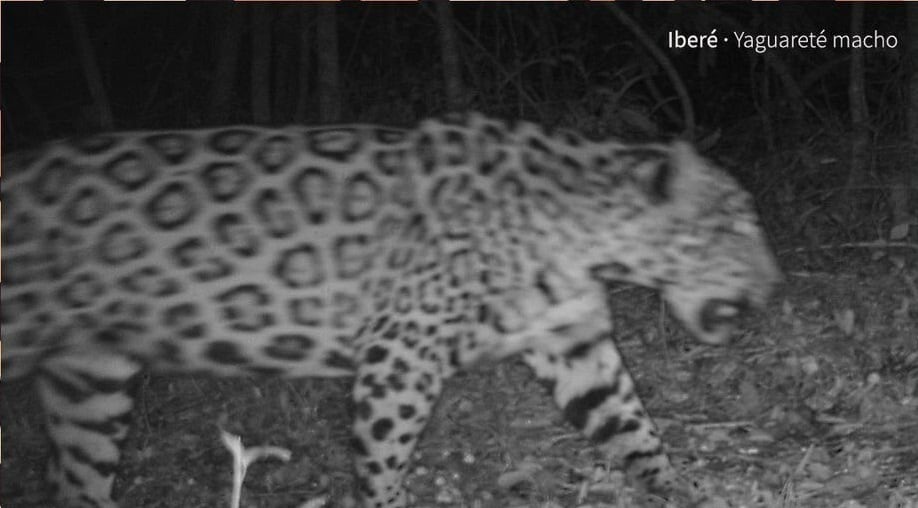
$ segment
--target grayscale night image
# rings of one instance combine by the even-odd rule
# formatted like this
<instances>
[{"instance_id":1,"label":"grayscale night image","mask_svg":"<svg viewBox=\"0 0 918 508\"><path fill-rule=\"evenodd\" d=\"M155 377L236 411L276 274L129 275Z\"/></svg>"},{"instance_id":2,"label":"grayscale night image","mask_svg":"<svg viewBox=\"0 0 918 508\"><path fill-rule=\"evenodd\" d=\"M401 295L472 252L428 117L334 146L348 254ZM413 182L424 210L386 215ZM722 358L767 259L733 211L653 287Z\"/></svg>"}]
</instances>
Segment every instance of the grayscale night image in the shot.
<instances>
[{"instance_id":1,"label":"grayscale night image","mask_svg":"<svg viewBox=\"0 0 918 508\"><path fill-rule=\"evenodd\" d=\"M641 508L918 508L918 3L746 2L2 2L0 89L2 235L0 239L0 429L0 503L5 508Z\"/></svg>"}]
</instances>

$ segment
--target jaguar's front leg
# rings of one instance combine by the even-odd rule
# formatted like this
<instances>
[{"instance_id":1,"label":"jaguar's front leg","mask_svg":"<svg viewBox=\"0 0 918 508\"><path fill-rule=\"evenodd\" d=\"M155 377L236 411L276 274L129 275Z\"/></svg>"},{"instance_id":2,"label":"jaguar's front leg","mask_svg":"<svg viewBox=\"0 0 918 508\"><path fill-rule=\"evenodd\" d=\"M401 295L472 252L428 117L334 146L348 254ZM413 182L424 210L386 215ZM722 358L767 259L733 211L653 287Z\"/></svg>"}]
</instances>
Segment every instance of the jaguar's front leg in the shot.
<instances>
[{"instance_id":1,"label":"jaguar's front leg","mask_svg":"<svg viewBox=\"0 0 918 508\"><path fill-rule=\"evenodd\" d=\"M594 330L599 326L595 323L581 323L570 328L565 334L554 338L555 343L565 343L570 346L563 350L530 349L524 353L524 360L532 368L539 379L545 381L551 388L554 399L568 421L606 452L609 457L622 461L628 476L649 491L669 497L683 497L689 494L685 485L669 461L655 427L634 390L633 380L623 364L621 357L608 332L587 336L575 332L577 327Z\"/></svg>"},{"instance_id":2,"label":"jaguar's front leg","mask_svg":"<svg viewBox=\"0 0 918 508\"><path fill-rule=\"evenodd\" d=\"M412 347L417 341L418 329L413 322L402 322L380 318L370 328L376 328L371 337L362 338L361 343L365 344L358 353L359 364L353 390L355 405L353 446L359 493L365 508L402 508L409 505L408 494L403 484L410 457L421 433L425 427L442 387L441 369L437 365L442 356L430 347Z\"/></svg>"}]
</instances>

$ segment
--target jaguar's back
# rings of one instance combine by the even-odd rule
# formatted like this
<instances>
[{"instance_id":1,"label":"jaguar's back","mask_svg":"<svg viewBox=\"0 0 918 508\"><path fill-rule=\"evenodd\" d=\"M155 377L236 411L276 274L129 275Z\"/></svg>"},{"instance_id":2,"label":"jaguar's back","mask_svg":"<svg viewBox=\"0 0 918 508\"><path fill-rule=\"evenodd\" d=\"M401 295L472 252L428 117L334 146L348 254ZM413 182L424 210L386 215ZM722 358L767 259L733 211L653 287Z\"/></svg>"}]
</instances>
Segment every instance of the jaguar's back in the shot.
<instances>
[{"instance_id":1,"label":"jaguar's back","mask_svg":"<svg viewBox=\"0 0 918 508\"><path fill-rule=\"evenodd\" d=\"M352 373L350 342L362 315L361 283L379 255L373 236L381 217L405 215L414 196L405 166L406 132L361 126L325 129L236 127L198 131L123 133L47 144L33 161L4 161L4 259L3 324L7 340L3 371L13 376L33 366L42 356L66 347L117 349L137 354L153 367L223 373L275 373L296 376Z\"/></svg>"}]
</instances>

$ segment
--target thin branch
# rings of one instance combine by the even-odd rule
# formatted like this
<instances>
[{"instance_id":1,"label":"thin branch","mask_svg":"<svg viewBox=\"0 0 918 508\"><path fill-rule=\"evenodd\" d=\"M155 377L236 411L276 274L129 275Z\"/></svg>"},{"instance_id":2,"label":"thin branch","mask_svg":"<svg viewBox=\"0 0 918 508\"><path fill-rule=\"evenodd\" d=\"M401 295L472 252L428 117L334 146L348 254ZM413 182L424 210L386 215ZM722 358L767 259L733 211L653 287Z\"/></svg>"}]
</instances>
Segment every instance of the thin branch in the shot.
<instances>
[{"instance_id":1,"label":"thin branch","mask_svg":"<svg viewBox=\"0 0 918 508\"><path fill-rule=\"evenodd\" d=\"M81 63L81 67L84 71L84 76L95 106L95 110L98 115L98 127L108 130L114 127L112 109L106 93L101 74L82 14L75 3L66 3L67 17L72 29L77 50Z\"/></svg>"},{"instance_id":2,"label":"thin branch","mask_svg":"<svg viewBox=\"0 0 918 508\"><path fill-rule=\"evenodd\" d=\"M602 3L624 25L633 33L638 40L654 58L668 76L681 101L685 125L684 134L688 139L692 139L697 126L693 106L686 87L680 75L664 52L657 46L649 35L628 15L619 7L611 3Z\"/></svg>"},{"instance_id":3,"label":"thin branch","mask_svg":"<svg viewBox=\"0 0 918 508\"><path fill-rule=\"evenodd\" d=\"M503 67L499 59L488 50L468 29L464 27L462 23L457 22L455 25L463 37L481 51L481 54L491 61L497 71L504 76L510 76L511 72ZM525 102L528 102L533 109L538 112L540 109L538 102L526 91L522 83L518 78L512 81L517 85L518 92ZM433 18L435 16L428 11L424 11ZM427 4L421 3L426 7Z\"/></svg>"},{"instance_id":4,"label":"thin branch","mask_svg":"<svg viewBox=\"0 0 918 508\"><path fill-rule=\"evenodd\" d=\"M918 250L918 243L874 241L875 242L850 242L838 244L813 246L811 247L800 247L785 249L778 252L779 255L783 254L801 252L820 250L831 250L847 248L905 248Z\"/></svg>"}]
</instances>

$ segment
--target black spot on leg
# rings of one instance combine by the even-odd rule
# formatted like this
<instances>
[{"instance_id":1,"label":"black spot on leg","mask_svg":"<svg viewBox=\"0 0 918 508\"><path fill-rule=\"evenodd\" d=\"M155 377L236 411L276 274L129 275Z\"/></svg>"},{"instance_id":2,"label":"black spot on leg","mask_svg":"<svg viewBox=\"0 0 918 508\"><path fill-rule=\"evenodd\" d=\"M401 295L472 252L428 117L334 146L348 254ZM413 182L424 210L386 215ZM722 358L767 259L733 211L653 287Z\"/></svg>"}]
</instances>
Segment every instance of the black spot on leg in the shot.
<instances>
[{"instance_id":1,"label":"black spot on leg","mask_svg":"<svg viewBox=\"0 0 918 508\"><path fill-rule=\"evenodd\" d=\"M372 406L365 400L360 400L356 405L355 409L355 413L356 417L360 420L369 420L373 413Z\"/></svg>"},{"instance_id":2,"label":"black spot on leg","mask_svg":"<svg viewBox=\"0 0 918 508\"><path fill-rule=\"evenodd\" d=\"M388 469L393 470L397 469L398 467L398 461L396 456L392 455L389 455L385 460L385 464Z\"/></svg>"},{"instance_id":3,"label":"black spot on leg","mask_svg":"<svg viewBox=\"0 0 918 508\"><path fill-rule=\"evenodd\" d=\"M89 465L93 465L94 462L91 456L81 449L75 446L64 446L63 449L72 459L83 464Z\"/></svg>"},{"instance_id":4,"label":"black spot on leg","mask_svg":"<svg viewBox=\"0 0 918 508\"><path fill-rule=\"evenodd\" d=\"M369 452L364 442L361 438L357 436L353 436L350 442L352 450L355 454L362 456L368 456Z\"/></svg>"},{"instance_id":5,"label":"black spot on leg","mask_svg":"<svg viewBox=\"0 0 918 508\"><path fill-rule=\"evenodd\" d=\"M88 431L109 436L115 435L119 430L121 426L129 423L129 414L125 418L123 414L121 417L115 417L99 422L73 421L69 422L80 428Z\"/></svg>"},{"instance_id":6,"label":"black spot on leg","mask_svg":"<svg viewBox=\"0 0 918 508\"><path fill-rule=\"evenodd\" d=\"M371 487L369 483L367 478L359 476L357 480L358 484L357 487L363 496L367 498L372 498L376 496L375 490Z\"/></svg>"},{"instance_id":7,"label":"black spot on leg","mask_svg":"<svg viewBox=\"0 0 918 508\"><path fill-rule=\"evenodd\" d=\"M407 444L414 440L414 434L410 433L402 433L398 438L399 443L403 444Z\"/></svg>"},{"instance_id":8,"label":"black spot on leg","mask_svg":"<svg viewBox=\"0 0 918 508\"><path fill-rule=\"evenodd\" d=\"M60 377L54 372L45 370L40 373L44 381L53 385L53 390L59 395L65 398L72 403L79 403L84 401L92 395L91 393L81 387L76 386L70 381Z\"/></svg>"},{"instance_id":9,"label":"black spot on leg","mask_svg":"<svg viewBox=\"0 0 918 508\"><path fill-rule=\"evenodd\" d=\"M576 345L568 351L565 355L566 359L570 361L581 359L587 357L590 353L593 347L593 343L585 342Z\"/></svg>"},{"instance_id":10,"label":"black spot on leg","mask_svg":"<svg viewBox=\"0 0 918 508\"><path fill-rule=\"evenodd\" d=\"M553 394L558 381L554 378L540 378L537 380L549 393Z\"/></svg>"},{"instance_id":11,"label":"black spot on leg","mask_svg":"<svg viewBox=\"0 0 918 508\"><path fill-rule=\"evenodd\" d=\"M402 345L403 344L408 350L412 350L417 346L418 342L419 341L415 338L411 338L407 336L405 336L401 338Z\"/></svg>"},{"instance_id":12,"label":"black spot on leg","mask_svg":"<svg viewBox=\"0 0 918 508\"><path fill-rule=\"evenodd\" d=\"M398 413L399 417L406 420L412 418L416 414L416 410L414 406L406 404L401 404L398 409Z\"/></svg>"},{"instance_id":13,"label":"black spot on leg","mask_svg":"<svg viewBox=\"0 0 918 508\"><path fill-rule=\"evenodd\" d=\"M82 488L86 486L80 477L79 477L69 469L64 468L64 472L67 480L70 484L78 488Z\"/></svg>"},{"instance_id":14,"label":"black spot on leg","mask_svg":"<svg viewBox=\"0 0 918 508\"><path fill-rule=\"evenodd\" d=\"M378 441L382 441L386 439L394 426L394 422L389 418L381 418L374 422L371 428L371 436Z\"/></svg>"},{"instance_id":15,"label":"black spot on leg","mask_svg":"<svg viewBox=\"0 0 918 508\"><path fill-rule=\"evenodd\" d=\"M368 461L364 464L367 470L371 475L378 475L382 473L382 466L378 462L374 461Z\"/></svg>"},{"instance_id":16,"label":"black spot on leg","mask_svg":"<svg viewBox=\"0 0 918 508\"><path fill-rule=\"evenodd\" d=\"M103 476L111 476L115 474L118 470L118 463L114 462L105 461L99 462L92 462L92 467Z\"/></svg>"},{"instance_id":17,"label":"black spot on leg","mask_svg":"<svg viewBox=\"0 0 918 508\"><path fill-rule=\"evenodd\" d=\"M400 322L393 322L382 336L384 338L389 340L393 340L399 337L401 330Z\"/></svg>"},{"instance_id":18,"label":"black spot on leg","mask_svg":"<svg viewBox=\"0 0 918 508\"><path fill-rule=\"evenodd\" d=\"M401 373L403 374L409 372L410 368L407 362L401 358L396 358L392 363L392 370L397 373Z\"/></svg>"},{"instance_id":19,"label":"black spot on leg","mask_svg":"<svg viewBox=\"0 0 918 508\"><path fill-rule=\"evenodd\" d=\"M393 373L386 376L386 382L389 387L394 391L399 392L404 390L406 386L404 381L401 375Z\"/></svg>"},{"instance_id":20,"label":"black spot on leg","mask_svg":"<svg viewBox=\"0 0 918 508\"><path fill-rule=\"evenodd\" d=\"M373 325L371 329L371 333L377 333L382 330L384 326L388 323L389 316L385 315L377 319Z\"/></svg>"},{"instance_id":21,"label":"black spot on leg","mask_svg":"<svg viewBox=\"0 0 918 508\"><path fill-rule=\"evenodd\" d=\"M642 460L658 456L663 454L662 445L658 445L649 450L637 450L629 453L624 457L623 462L627 470L635 461Z\"/></svg>"},{"instance_id":22,"label":"black spot on leg","mask_svg":"<svg viewBox=\"0 0 918 508\"><path fill-rule=\"evenodd\" d=\"M620 419L616 416L611 416L606 419L606 421L596 429L590 437L591 440L596 443L601 443L605 442L615 435L621 433L621 428Z\"/></svg>"},{"instance_id":23,"label":"black spot on leg","mask_svg":"<svg viewBox=\"0 0 918 508\"><path fill-rule=\"evenodd\" d=\"M638 476L642 479L644 479L657 476L660 473L660 469L657 467L652 467L644 470L640 472Z\"/></svg>"},{"instance_id":24,"label":"black spot on leg","mask_svg":"<svg viewBox=\"0 0 918 508\"><path fill-rule=\"evenodd\" d=\"M630 419L625 421L621 428L621 433L627 433L634 432L640 429L641 426L639 420Z\"/></svg>"},{"instance_id":25,"label":"black spot on leg","mask_svg":"<svg viewBox=\"0 0 918 508\"><path fill-rule=\"evenodd\" d=\"M374 364L379 363L383 361L387 358L388 354L388 350L385 348L378 345L374 345L367 349L365 356L365 363L370 364Z\"/></svg>"},{"instance_id":26,"label":"black spot on leg","mask_svg":"<svg viewBox=\"0 0 918 508\"><path fill-rule=\"evenodd\" d=\"M577 429L583 429L589 417L589 413L600 405L609 398L614 396L619 392L617 383L611 386L596 387L579 396L572 398L567 404L564 409L565 418L573 424Z\"/></svg>"}]
</instances>

